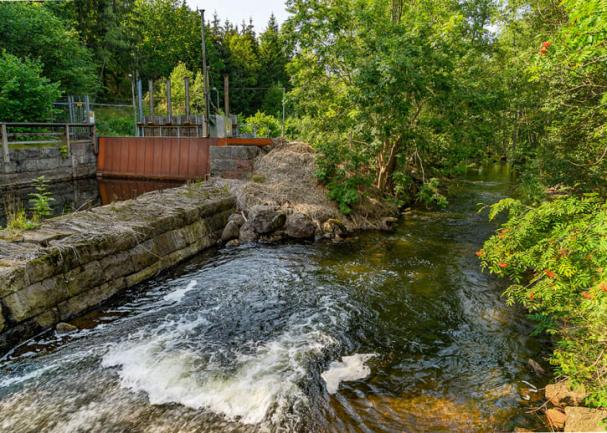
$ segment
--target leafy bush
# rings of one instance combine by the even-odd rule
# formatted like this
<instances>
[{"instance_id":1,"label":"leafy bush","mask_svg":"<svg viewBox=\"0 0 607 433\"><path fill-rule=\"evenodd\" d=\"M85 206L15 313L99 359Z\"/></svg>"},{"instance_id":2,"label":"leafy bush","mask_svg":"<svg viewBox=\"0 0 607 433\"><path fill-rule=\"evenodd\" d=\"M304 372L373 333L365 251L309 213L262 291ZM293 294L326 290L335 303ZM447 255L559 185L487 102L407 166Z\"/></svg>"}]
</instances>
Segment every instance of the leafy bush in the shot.
<instances>
[{"instance_id":1,"label":"leafy bush","mask_svg":"<svg viewBox=\"0 0 607 433\"><path fill-rule=\"evenodd\" d=\"M423 184L420 190L417 195L418 200L422 203L424 203L427 207L436 206L443 208L448 205L448 201L446 197L440 193L439 189L440 183L439 179L433 178Z\"/></svg>"},{"instance_id":2,"label":"leafy bush","mask_svg":"<svg viewBox=\"0 0 607 433\"><path fill-rule=\"evenodd\" d=\"M504 211L508 214L508 218L495 235L489 239L477 254L481 258L483 267L496 275L509 278L512 282L505 292L508 302L522 304L538 323L537 332L546 332L554 337L556 346L551 360L559 375L567 376L575 383L585 386L591 395L585 403L607 408L607 201L597 195L589 194L581 197L561 196L532 208L515 199L505 199L492 206L490 213L491 220Z\"/></svg>"},{"instance_id":3,"label":"leafy bush","mask_svg":"<svg viewBox=\"0 0 607 433\"><path fill-rule=\"evenodd\" d=\"M96 126L98 134L104 136L132 136L134 133L134 120L132 108L105 107L101 107L95 110Z\"/></svg>"},{"instance_id":4,"label":"leafy bush","mask_svg":"<svg viewBox=\"0 0 607 433\"><path fill-rule=\"evenodd\" d=\"M364 158L347 146L337 144L333 143L329 136L327 140L317 145L316 171L315 173L319 180L325 184L328 190L328 196L338 204L341 213L345 215L350 214L354 205L359 201L361 188L371 185L371 179L364 171L365 163Z\"/></svg>"},{"instance_id":5,"label":"leafy bush","mask_svg":"<svg viewBox=\"0 0 607 433\"><path fill-rule=\"evenodd\" d=\"M281 134L281 124L280 120L273 116L258 111L255 115L247 117L240 129L241 133L254 135L264 137L279 137Z\"/></svg>"},{"instance_id":6,"label":"leafy bush","mask_svg":"<svg viewBox=\"0 0 607 433\"><path fill-rule=\"evenodd\" d=\"M41 63L27 59L21 59L4 51L0 53L0 120L9 122L30 121L46 121L51 119L54 113L52 104L60 95L59 85L51 82L46 78L42 76L42 68Z\"/></svg>"}]
</instances>

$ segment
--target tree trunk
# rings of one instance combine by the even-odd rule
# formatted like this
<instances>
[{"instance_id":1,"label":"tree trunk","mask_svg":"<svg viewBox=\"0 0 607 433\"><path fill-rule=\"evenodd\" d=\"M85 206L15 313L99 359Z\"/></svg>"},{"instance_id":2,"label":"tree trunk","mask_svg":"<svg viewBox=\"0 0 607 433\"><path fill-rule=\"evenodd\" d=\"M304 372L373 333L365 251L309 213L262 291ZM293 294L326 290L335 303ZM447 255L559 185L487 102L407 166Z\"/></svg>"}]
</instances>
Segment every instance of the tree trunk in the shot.
<instances>
[{"instance_id":1,"label":"tree trunk","mask_svg":"<svg viewBox=\"0 0 607 433\"><path fill-rule=\"evenodd\" d=\"M403 0L392 0L391 5L391 13L392 23L395 24L399 24L401 20L403 7Z\"/></svg>"},{"instance_id":2,"label":"tree trunk","mask_svg":"<svg viewBox=\"0 0 607 433\"><path fill-rule=\"evenodd\" d=\"M378 158L378 167L376 181L376 186L381 192L385 192L389 184L390 177L395 167L397 153L400 143L400 139L393 141L385 140Z\"/></svg>"}]
</instances>

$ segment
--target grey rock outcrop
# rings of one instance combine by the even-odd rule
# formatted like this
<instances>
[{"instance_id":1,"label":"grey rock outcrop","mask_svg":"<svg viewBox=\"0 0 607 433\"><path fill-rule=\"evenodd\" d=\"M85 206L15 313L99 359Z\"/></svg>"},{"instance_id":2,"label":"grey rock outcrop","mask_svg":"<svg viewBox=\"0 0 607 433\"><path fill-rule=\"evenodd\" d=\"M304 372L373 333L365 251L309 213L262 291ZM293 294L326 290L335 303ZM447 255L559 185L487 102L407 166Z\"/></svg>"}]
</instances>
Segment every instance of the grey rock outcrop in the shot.
<instances>
[{"instance_id":1,"label":"grey rock outcrop","mask_svg":"<svg viewBox=\"0 0 607 433\"><path fill-rule=\"evenodd\" d=\"M249 217L247 223L256 234L261 235L269 234L284 226L286 221L286 215L282 212L271 206L258 205L250 208L249 211Z\"/></svg>"},{"instance_id":2,"label":"grey rock outcrop","mask_svg":"<svg viewBox=\"0 0 607 433\"><path fill-rule=\"evenodd\" d=\"M285 225L285 229L286 235L292 238L299 239L308 239L314 237L317 226L311 218L307 215L300 213L294 213L287 216Z\"/></svg>"}]
</instances>

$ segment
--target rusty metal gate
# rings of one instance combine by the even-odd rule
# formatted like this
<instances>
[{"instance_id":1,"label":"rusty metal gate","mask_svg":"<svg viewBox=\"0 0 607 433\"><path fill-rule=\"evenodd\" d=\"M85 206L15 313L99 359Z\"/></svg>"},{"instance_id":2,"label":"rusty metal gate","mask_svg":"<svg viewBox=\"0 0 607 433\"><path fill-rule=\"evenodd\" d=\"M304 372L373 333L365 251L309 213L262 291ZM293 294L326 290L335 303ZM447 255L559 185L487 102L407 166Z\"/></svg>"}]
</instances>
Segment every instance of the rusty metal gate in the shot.
<instances>
[{"instance_id":1,"label":"rusty metal gate","mask_svg":"<svg viewBox=\"0 0 607 433\"><path fill-rule=\"evenodd\" d=\"M173 180L203 179L209 175L209 149L211 145L215 145L217 140L212 138L190 137L99 137L99 145L97 163L97 175L103 177L110 177Z\"/></svg>"}]
</instances>

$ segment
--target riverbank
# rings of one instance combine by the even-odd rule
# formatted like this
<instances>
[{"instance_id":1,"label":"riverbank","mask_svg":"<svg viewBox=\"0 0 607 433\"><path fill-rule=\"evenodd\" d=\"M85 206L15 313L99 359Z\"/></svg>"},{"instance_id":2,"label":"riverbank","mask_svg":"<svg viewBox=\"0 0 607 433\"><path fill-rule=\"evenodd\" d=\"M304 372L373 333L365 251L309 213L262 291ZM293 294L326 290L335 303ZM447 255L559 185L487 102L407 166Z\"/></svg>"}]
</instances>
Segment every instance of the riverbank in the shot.
<instances>
[{"instance_id":1,"label":"riverbank","mask_svg":"<svg viewBox=\"0 0 607 433\"><path fill-rule=\"evenodd\" d=\"M229 180L217 179L213 181L221 185L227 185L236 197L238 210L242 218L234 217L224 233L223 240L233 245L257 240L272 241L289 238L302 239L339 239L351 233L363 230L391 230L399 214L398 207L386 201L378 191L370 187L361 195L361 199L349 215L342 214L335 202L329 199L326 188L320 184L315 174L316 170L314 149L307 144L299 142L279 142L268 152L262 153L254 162L254 171L248 180Z\"/></svg>"}]
</instances>

